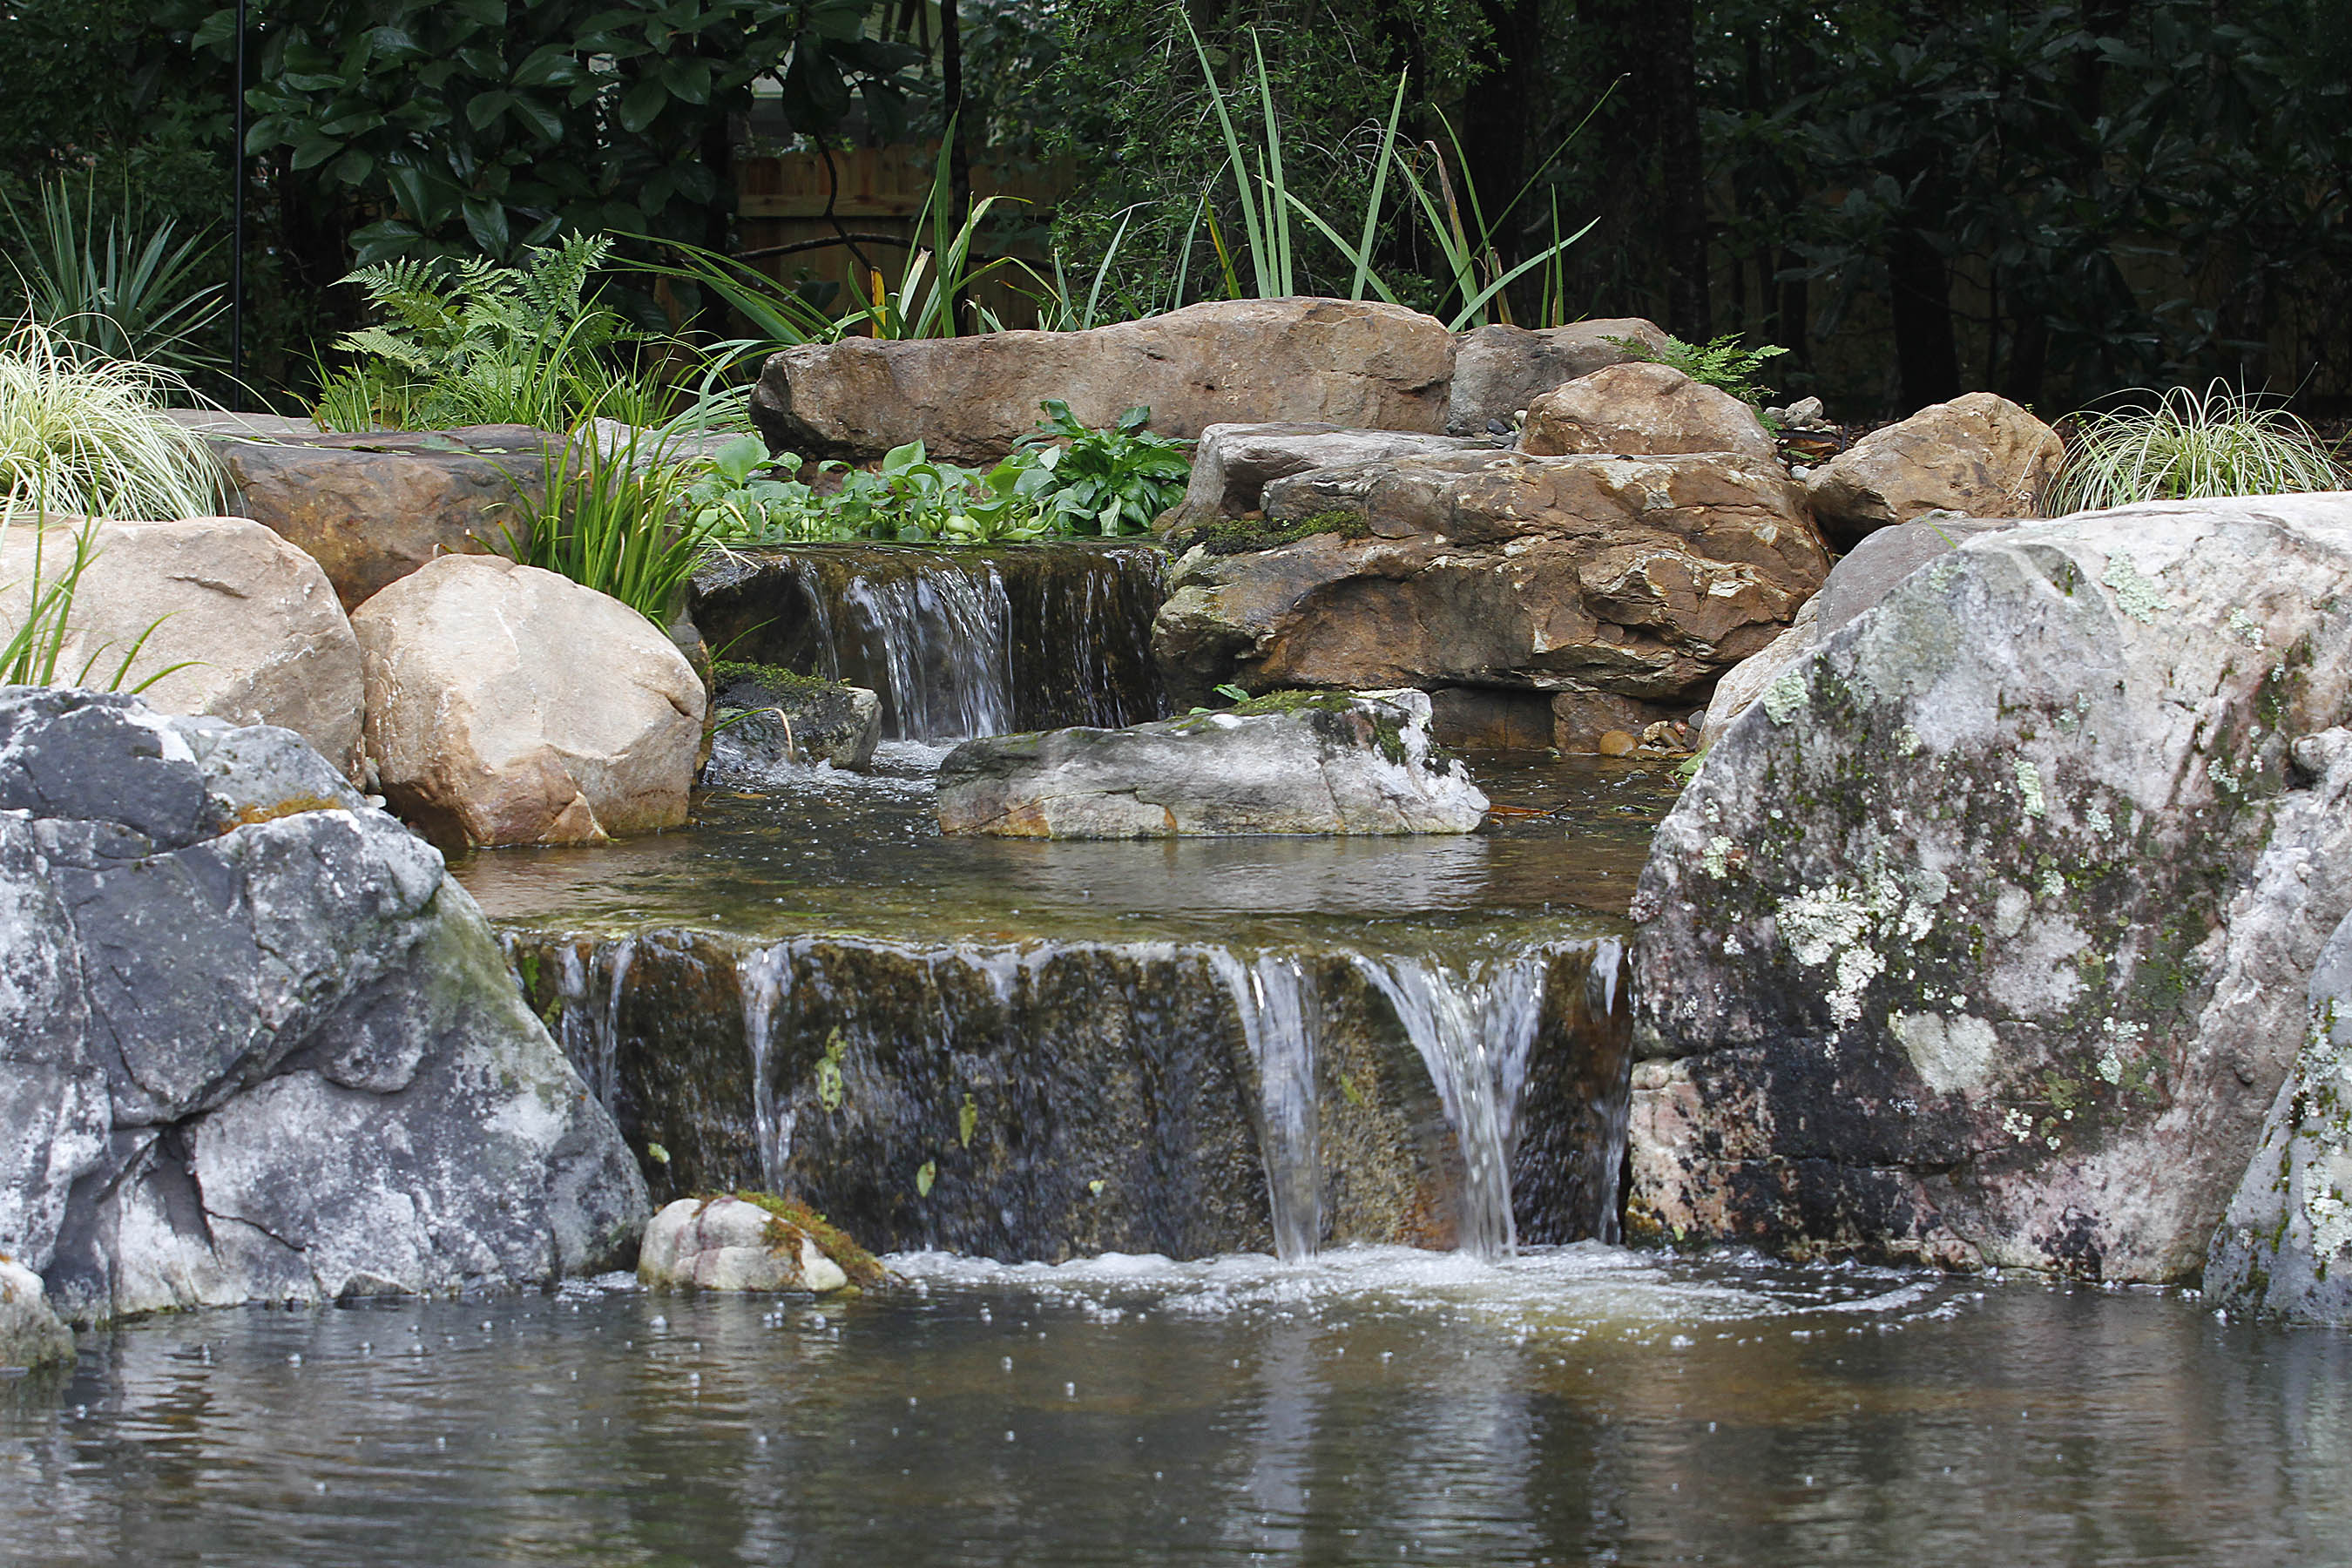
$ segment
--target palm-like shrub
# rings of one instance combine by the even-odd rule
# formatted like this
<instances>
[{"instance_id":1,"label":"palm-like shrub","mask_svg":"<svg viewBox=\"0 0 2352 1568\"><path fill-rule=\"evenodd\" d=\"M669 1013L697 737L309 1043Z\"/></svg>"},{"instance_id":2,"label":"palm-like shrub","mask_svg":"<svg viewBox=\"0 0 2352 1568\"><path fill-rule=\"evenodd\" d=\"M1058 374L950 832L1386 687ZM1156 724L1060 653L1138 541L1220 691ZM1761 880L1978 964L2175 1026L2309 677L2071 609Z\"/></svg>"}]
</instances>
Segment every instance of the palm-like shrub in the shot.
<instances>
[{"instance_id":1,"label":"palm-like shrub","mask_svg":"<svg viewBox=\"0 0 2352 1568\"><path fill-rule=\"evenodd\" d=\"M165 396L186 390L176 374L143 363L86 358L49 329L27 321L0 338L0 508L22 520L46 513L99 516L128 521L162 521L215 514L222 500L219 468L202 439L164 416Z\"/></svg>"},{"instance_id":2,"label":"palm-like shrub","mask_svg":"<svg viewBox=\"0 0 2352 1568\"><path fill-rule=\"evenodd\" d=\"M1 197L0 209L14 237L8 262L22 310L83 359L134 360L182 369L219 366L219 357L203 345L202 334L227 309L223 287L201 281L215 247L204 234L181 237L172 218L144 227L126 200L121 211L99 214L94 177L78 194L63 182L44 183L29 212Z\"/></svg>"},{"instance_id":3,"label":"palm-like shrub","mask_svg":"<svg viewBox=\"0 0 2352 1568\"><path fill-rule=\"evenodd\" d=\"M2267 407L2218 381L2203 391L2179 387L2133 408L2081 416L2063 466L2044 504L2053 515L2162 500L2274 494L2334 489L2345 483L2344 471L2306 424L2282 409Z\"/></svg>"}]
</instances>

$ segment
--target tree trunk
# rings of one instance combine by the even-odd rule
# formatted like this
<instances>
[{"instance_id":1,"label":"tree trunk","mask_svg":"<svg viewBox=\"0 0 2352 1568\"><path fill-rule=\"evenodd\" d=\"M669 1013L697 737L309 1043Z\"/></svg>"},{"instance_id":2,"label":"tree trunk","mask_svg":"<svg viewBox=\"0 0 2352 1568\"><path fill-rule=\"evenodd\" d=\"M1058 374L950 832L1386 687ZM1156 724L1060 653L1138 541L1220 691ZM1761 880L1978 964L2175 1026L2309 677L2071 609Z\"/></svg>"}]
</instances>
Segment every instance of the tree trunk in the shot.
<instances>
[{"instance_id":1,"label":"tree trunk","mask_svg":"<svg viewBox=\"0 0 2352 1568\"><path fill-rule=\"evenodd\" d=\"M1661 181L1659 213L1666 274L1668 329L1686 341L1704 343L1712 334L1705 173L1696 68L1695 15L1692 0L1654 0L1642 12L1649 32L1647 97L1655 114Z\"/></svg>"},{"instance_id":2,"label":"tree trunk","mask_svg":"<svg viewBox=\"0 0 2352 1568\"><path fill-rule=\"evenodd\" d=\"M1533 205L1524 205L1503 221L1503 212L1534 172L1530 161L1551 151L1532 146L1542 132L1548 94L1542 90L1545 10L1539 0L1479 0L1490 30L1495 57L1492 66L1465 96L1462 110L1465 201L1474 189L1486 221L1496 225L1491 237L1508 264L1524 257L1523 237L1530 231ZM1465 225L1475 222L1465 213Z\"/></svg>"},{"instance_id":3,"label":"tree trunk","mask_svg":"<svg viewBox=\"0 0 2352 1568\"><path fill-rule=\"evenodd\" d=\"M1888 237L1886 255L1899 385L1898 413L1906 415L1930 404L1946 401L1959 395L1959 367L1949 297L1949 274L1945 260L1920 228L1905 226Z\"/></svg>"}]
</instances>

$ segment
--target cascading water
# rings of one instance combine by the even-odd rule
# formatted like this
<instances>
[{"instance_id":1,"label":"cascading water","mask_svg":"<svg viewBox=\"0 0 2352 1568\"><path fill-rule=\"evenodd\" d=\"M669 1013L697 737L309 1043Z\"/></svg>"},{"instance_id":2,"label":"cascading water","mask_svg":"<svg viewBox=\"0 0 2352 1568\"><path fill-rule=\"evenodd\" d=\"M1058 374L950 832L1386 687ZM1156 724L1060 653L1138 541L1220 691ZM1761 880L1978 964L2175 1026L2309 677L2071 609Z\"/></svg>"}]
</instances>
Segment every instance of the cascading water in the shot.
<instances>
[{"instance_id":1,"label":"cascading water","mask_svg":"<svg viewBox=\"0 0 2352 1568\"><path fill-rule=\"evenodd\" d=\"M1484 1258L1508 1256L1517 1245L1511 1176L1519 1100L1542 1009L1548 966L1545 955L1525 954L1481 962L1461 970L1427 957L1357 958L1362 974L1386 999L1428 1069L1460 1146L1465 1170L1458 1247Z\"/></svg>"},{"instance_id":2,"label":"cascading water","mask_svg":"<svg viewBox=\"0 0 2352 1568\"><path fill-rule=\"evenodd\" d=\"M1150 649L1150 626L1164 594L1162 552L1150 546L1071 542L984 551L889 546L795 546L734 553L712 562L694 580L693 616L710 646L741 658L869 688L877 693L887 738L939 740L1075 724L1124 725L1161 716L1164 703Z\"/></svg>"},{"instance_id":3,"label":"cascading water","mask_svg":"<svg viewBox=\"0 0 2352 1568\"><path fill-rule=\"evenodd\" d=\"M1246 961L1228 949L1209 949L1204 955L1231 996L1259 1077L1260 1150L1265 1171L1276 1255L1286 1260L1306 1258L1319 1249L1322 1223L1316 1072L1318 1002L1313 975L1296 954L1261 952Z\"/></svg>"},{"instance_id":4,"label":"cascading water","mask_svg":"<svg viewBox=\"0 0 2352 1568\"><path fill-rule=\"evenodd\" d=\"M746 1041L750 1050L754 1121L761 1189L779 1191L781 1175L789 1160L795 1114L789 1110L778 1114L767 1066L776 1011L791 975L792 943L779 943L752 951L738 965Z\"/></svg>"}]
</instances>

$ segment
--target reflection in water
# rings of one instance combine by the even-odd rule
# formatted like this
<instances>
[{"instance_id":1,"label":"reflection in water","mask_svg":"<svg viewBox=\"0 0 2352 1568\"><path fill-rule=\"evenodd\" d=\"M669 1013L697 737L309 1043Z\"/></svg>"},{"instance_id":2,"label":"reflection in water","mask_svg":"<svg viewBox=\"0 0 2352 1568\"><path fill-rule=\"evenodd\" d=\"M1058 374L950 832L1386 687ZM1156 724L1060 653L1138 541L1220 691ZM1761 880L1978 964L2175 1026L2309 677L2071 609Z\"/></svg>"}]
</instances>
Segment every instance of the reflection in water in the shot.
<instances>
[{"instance_id":1,"label":"reflection in water","mask_svg":"<svg viewBox=\"0 0 2352 1568\"><path fill-rule=\"evenodd\" d=\"M1078 843L940 837L935 824L931 776L942 750L888 744L886 773L870 778L819 767L790 769L761 793L713 792L698 797L694 828L599 847L477 851L451 868L492 919L572 926L691 923L753 935L820 929L908 938L1020 934L1101 939L1117 927L1173 937L1233 934L1233 918L1351 922L1491 912L1624 911L1646 854L1649 834L1675 797L1671 781L1654 770L1592 758L1538 764L1483 761L1474 769L1483 789L1507 810L1476 836L1227 838Z\"/></svg>"},{"instance_id":2,"label":"reflection in water","mask_svg":"<svg viewBox=\"0 0 2352 1568\"><path fill-rule=\"evenodd\" d=\"M2352 1532L2352 1338L2220 1322L2180 1297L1723 1260L1698 1264L1584 1245L1495 1264L1393 1250L1342 1251L1304 1267L1239 1256L1190 1265L1115 1257L1052 1269L916 1255L894 1260L913 1284L869 1300L658 1298L574 1287L561 1297L169 1318L91 1338L73 1379L21 1379L0 1391L0 1532L12 1560L57 1563L843 1563L1021 1564L1246 1563L2296 1563L2342 1561Z\"/></svg>"}]
</instances>

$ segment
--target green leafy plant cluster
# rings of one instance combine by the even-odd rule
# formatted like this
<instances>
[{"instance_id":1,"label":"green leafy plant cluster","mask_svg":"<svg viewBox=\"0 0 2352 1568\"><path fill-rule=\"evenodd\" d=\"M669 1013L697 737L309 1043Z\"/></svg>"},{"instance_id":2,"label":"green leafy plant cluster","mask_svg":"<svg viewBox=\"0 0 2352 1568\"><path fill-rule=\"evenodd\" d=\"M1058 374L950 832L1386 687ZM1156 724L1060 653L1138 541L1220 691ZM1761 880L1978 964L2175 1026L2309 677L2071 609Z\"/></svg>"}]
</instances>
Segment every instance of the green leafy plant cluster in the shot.
<instances>
[{"instance_id":1,"label":"green leafy plant cluster","mask_svg":"<svg viewBox=\"0 0 2352 1568\"><path fill-rule=\"evenodd\" d=\"M1770 389L1756 380L1769 361L1790 351L1771 344L1748 349L1738 333L1721 335L1700 346L1669 336L1663 353L1639 339L1612 337L1603 340L1642 361L1666 364L1702 384L1718 388L1759 408Z\"/></svg>"},{"instance_id":2,"label":"green leafy plant cluster","mask_svg":"<svg viewBox=\"0 0 2352 1568\"><path fill-rule=\"evenodd\" d=\"M791 123L806 134L832 133L861 105L870 129L887 138L898 132L919 50L867 34L867 0L378 0L362 6L333 0L261 0L249 148L281 154L289 172L378 216L351 235L362 264L466 247L503 262L567 229L706 237L727 200L723 163L701 154L714 142L723 147L728 118L749 110L755 79L773 79ZM194 44L225 58L235 49L236 9L215 8L195 32Z\"/></svg>"},{"instance_id":3,"label":"green leafy plant cluster","mask_svg":"<svg viewBox=\"0 0 2352 1568\"><path fill-rule=\"evenodd\" d=\"M351 369L325 380L316 413L321 423L337 429L432 429L478 424L514 424L565 430L593 409L633 424L651 423L662 395L647 378L613 367L605 354L637 337L617 313L587 296L588 281L612 253L611 238L574 234L552 247L531 247L520 267L506 267L481 257L461 259L403 258L359 269L342 281L360 285L377 321L341 337L336 346L360 357Z\"/></svg>"},{"instance_id":4,"label":"green leafy plant cluster","mask_svg":"<svg viewBox=\"0 0 2352 1568\"><path fill-rule=\"evenodd\" d=\"M2150 500L2321 491L2343 488L2346 472L2306 424L2281 408L2269 407L2218 381L2203 391L2179 387L2132 407L2080 416L2063 465L2044 504L2053 515Z\"/></svg>"},{"instance_id":5,"label":"green leafy plant cluster","mask_svg":"<svg viewBox=\"0 0 2352 1568\"><path fill-rule=\"evenodd\" d=\"M933 460L920 441L895 447L871 470L832 460L819 465L819 474L834 482L829 493L802 479L803 460L792 453L772 459L757 438L738 439L705 461L685 482L686 507L712 542L733 545L855 542L984 544L1075 537L1115 537L1141 532L1182 494L1190 471L1180 443L1148 433L1149 409L1131 408L1109 429L1087 428L1061 400L1047 400L1039 431L992 468L982 470Z\"/></svg>"}]
</instances>

